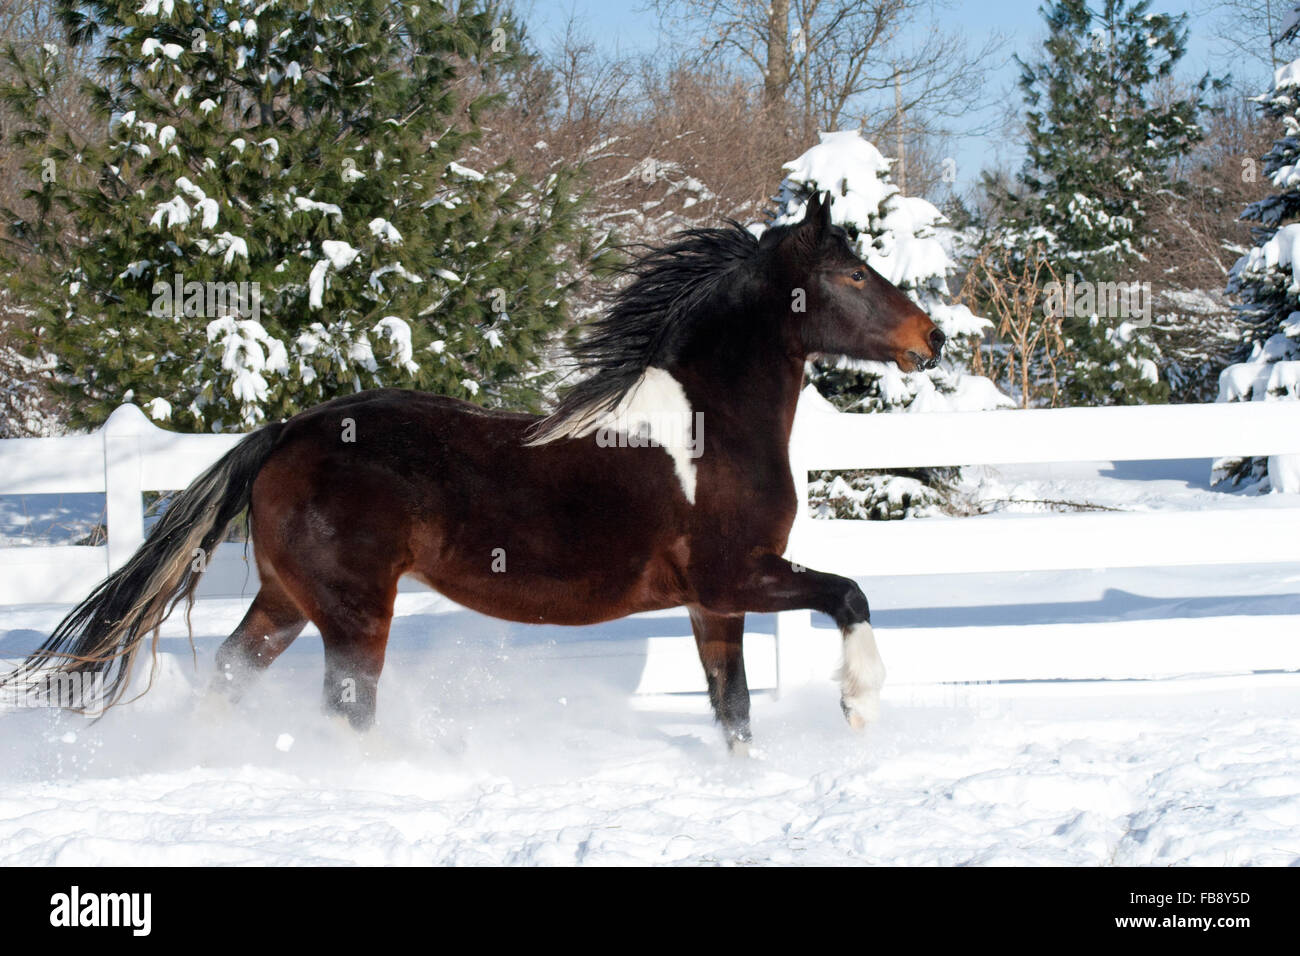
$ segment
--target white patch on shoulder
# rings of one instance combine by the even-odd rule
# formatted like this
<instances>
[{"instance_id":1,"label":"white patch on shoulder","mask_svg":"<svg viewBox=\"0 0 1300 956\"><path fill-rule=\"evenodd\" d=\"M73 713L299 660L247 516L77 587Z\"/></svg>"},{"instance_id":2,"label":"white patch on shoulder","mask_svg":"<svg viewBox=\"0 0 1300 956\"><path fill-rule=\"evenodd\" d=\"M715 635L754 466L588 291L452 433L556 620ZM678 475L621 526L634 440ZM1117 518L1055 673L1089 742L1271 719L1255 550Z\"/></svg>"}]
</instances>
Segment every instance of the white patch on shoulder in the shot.
<instances>
[{"instance_id":1,"label":"white patch on shoulder","mask_svg":"<svg viewBox=\"0 0 1300 956\"><path fill-rule=\"evenodd\" d=\"M614 409L602 415L577 416L554 437L583 437L596 433L597 443L603 447L633 447L650 446L662 448L670 457L686 498L693 505L696 498L696 470L694 461L702 454L703 430L702 414L694 414L680 383L664 369L650 366L628 391Z\"/></svg>"},{"instance_id":2,"label":"white patch on shoulder","mask_svg":"<svg viewBox=\"0 0 1300 956\"><path fill-rule=\"evenodd\" d=\"M867 623L859 623L843 631L843 665L839 674L841 685L841 703L847 720L854 729L860 729L879 717L880 695L886 675L883 661L880 656L871 625Z\"/></svg>"}]
</instances>

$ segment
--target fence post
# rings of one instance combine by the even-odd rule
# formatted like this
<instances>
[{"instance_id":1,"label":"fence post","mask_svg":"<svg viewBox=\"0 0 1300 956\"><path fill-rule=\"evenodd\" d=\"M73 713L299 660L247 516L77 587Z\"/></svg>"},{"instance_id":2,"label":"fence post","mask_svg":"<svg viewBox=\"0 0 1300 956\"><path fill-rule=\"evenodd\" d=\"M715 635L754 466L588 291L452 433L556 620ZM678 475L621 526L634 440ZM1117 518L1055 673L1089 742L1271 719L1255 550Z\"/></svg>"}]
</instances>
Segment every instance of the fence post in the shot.
<instances>
[{"instance_id":1,"label":"fence post","mask_svg":"<svg viewBox=\"0 0 1300 956\"><path fill-rule=\"evenodd\" d=\"M133 404L125 404L115 409L101 430L104 447L105 491L108 568L110 574L122 567L143 542L142 461L140 438L154 428L141 410Z\"/></svg>"}]
</instances>

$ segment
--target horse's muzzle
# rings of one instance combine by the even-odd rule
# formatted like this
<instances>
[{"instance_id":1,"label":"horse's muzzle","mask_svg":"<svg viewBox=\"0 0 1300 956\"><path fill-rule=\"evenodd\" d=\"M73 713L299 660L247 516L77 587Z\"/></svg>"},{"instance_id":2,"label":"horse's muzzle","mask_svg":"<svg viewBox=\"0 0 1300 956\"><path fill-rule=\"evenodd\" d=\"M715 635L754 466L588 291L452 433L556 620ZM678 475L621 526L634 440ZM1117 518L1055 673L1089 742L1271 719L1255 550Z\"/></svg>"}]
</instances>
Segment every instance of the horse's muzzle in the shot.
<instances>
[{"instance_id":1,"label":"horse's muzzle","mask_svg":"<svg viewBox=\"0 0 1300 956\"><path fill-rule=\"evenodd\" d=\"M936 327L930 332L928 343L931 355L926 356L915 350L908 350L907 356L917 369L931 369L937 367L946 338L945 334Z\"/></svg>"}]
</instances>

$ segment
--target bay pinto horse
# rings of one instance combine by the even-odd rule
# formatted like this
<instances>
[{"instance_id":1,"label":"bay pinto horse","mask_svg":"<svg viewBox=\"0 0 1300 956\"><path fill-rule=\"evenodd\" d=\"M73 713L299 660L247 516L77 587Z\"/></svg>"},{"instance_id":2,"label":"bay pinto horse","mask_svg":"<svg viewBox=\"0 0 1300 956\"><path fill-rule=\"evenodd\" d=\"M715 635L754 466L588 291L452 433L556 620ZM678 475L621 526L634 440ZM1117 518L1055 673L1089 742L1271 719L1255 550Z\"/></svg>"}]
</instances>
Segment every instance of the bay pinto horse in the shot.
<instances>
[{"instance_id":1,"label":"bay pinto horse","mask_svg":"<svg viewBox=\"0 0 1300 956\"><path fill-rule=\"evenodd\" d=\"M854 254L844 231L830 223L830 199L817 195L799 223L768 229L759 240L738 226L682 232L629 266L631 279L574 351L579 367L591 373L571 389L548 418L488 409L450 398L396 389L368 391L328 402L251 434L175 499L136 554L65 618L45 643L1 682L22 682L53 671L100 675L106 705L120 700L140 646L182 598L191 601L202 568L195 555L210 554L246 507L261 587L246 615L218 652L214 688L236 699L252 677L271 665L311 620L324 638L324 706L360 729L371 725L399 577L409 573L466 608L516 622L588 625L643 611L687 606L713 705L732 751L748 750L750 706L742 655L744 614L813 608L832 617L843 633L842 708L855 728L876 716L884 674L862 589L849 578L794 567L782 557L797 508L787 445L808 357L822 355L895 362L905 371L936 364L945 338L921 309Z\"/></svg>"}]
</instances>

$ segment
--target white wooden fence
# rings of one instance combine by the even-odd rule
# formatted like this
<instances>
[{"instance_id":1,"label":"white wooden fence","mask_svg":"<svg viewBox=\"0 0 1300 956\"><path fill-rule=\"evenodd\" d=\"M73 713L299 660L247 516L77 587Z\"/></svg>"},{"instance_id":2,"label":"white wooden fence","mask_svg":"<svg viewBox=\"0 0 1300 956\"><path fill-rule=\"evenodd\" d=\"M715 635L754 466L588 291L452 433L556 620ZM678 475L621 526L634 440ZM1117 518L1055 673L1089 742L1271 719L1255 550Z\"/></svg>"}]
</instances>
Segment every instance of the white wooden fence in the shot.
<instances>
[{"instance_id":1,"label":"white wooden fence","mask_svg":"<svg viewBox=\"0 0 1300 956\"><path fill-rule=\"evenodd\" d=\"M181 489L240 440L241 435L186 435L165 431L152 424L138 407L126 404L117 409L99 431L85 435L0 441L0 495L104 493L108 544L99 547L71 546L0 548L0 605L75 602L85 597L97 582L126 561L143 540L144 517L142 492ZM215 556L200 594L240 594L245 570L241 549L226 544Z\"/></svg>"},{"instance_id":2,"label":"white wooden fence","mask_svg":"<svg viewBox=\"0 0 1300 956\"><path fill-rule=\"evenodd\" d=\"M884 415L839 414L815 395L804 394L791 442L791 458L801 503L787 555L799 564L852 577L1048 571L1115 568L1294 563L1300 572L1300 498L1264 508L1235 507L1216 510L1018 515L874 522L812 519L807 510L807 472L823 470L1204 458L1216 457L1300 454L1300 401ZM1013 626L877 629L892 683L1146 677L1172 674L1300 668L1300 613L1293 615L1183 618L1174 629L1143 620ZM812 627L809 611L778 614L776 651L779 686L825 678L838 659L838 631Z\"/></svg>"},{"instance_id":3,"label":"white wooden fence","mask_svg":"<svg viewBox=\"0 0 1300 956\"><path fill-rule=\"evenodd\" d=\"M803 506L791 537L789 556L803 565L854 577L1241 563L1300 562L1300 500L1295 506L1180 512L1022 516L876 522L813 520L806 511L806 474L815 470L980 464L1202 458L1232 455L1300 454L1300 402L906 415L836 414L814 399L801 404L790 449ZM104 493L107 546L0 547L0 605L74 602L131 555L143 539L142 491L181 489L241 439L239 435L181 435L157 428L134 405L124 405L96 433L82 436L0 441L0 494ZM893 682L912 682L1139 676L1156 673L1300 667L1300 614L1242 620L1208 617L1180 621L1177 636L1150 636L1149 621L1068 624L1073 655L1061 658L1059 626L900 628L879 634ZM827 678L838 656L838 632L813 625L808 611L778 614L776 633L749 635L745 652L753 688L788 686ZM637 643L640 692L696 691L704 686L691 638L675 631ZM257 590L257 574L241 544L221 545L200 585L199 597L251 597ZM563 647L559 656L587 658L617 651L592 640ZM1267 514L1267 532L1242 541L1243 518ZM1297 635L1292 643L1254 639L1272 627ZM404 581L402 591L423 587Z\"/></svg>"}]
</instances>

